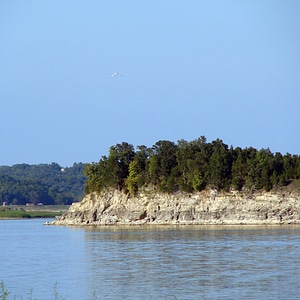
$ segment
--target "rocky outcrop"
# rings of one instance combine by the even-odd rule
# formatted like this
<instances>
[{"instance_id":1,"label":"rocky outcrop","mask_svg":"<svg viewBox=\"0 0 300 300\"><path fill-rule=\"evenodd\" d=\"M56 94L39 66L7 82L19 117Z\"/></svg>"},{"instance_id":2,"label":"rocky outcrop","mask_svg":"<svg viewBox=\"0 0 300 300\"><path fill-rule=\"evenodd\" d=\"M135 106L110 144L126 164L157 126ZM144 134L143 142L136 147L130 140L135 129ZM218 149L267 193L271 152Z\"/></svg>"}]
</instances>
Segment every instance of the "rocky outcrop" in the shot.
<instances>
[{"instance_id":1,"label":"rocky outcrop","mask_svg":"<svg viewBox=\"0 0 300 300\"><path fill-rule=\"evenodd\" d=\"M172 195L152 192L145 192L133 197L118 191L109 191L101 194L93 193L86 196L81 202L73 204L66 213L52 222L47 223L53 225L97 225L120 224L300 224L300 203L299 195L291 193L285 194L281 192L256 193L249 195L237 192L225 193L220 193L214 190L190 194L184 193L170 194Z\"/></svg>"}]
</instances>

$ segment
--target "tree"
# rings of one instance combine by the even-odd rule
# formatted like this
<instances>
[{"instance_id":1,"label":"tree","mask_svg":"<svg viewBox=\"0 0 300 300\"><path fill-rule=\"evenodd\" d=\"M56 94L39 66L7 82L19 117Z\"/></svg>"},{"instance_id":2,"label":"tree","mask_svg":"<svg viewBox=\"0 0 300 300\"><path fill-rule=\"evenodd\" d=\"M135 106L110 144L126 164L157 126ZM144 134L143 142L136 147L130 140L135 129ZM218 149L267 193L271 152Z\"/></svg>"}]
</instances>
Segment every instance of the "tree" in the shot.
<instances>
[{"instance_id":1,"label":"tree","mask_svg":"<svg viewBox=\"0 0 300 300\"><path fill-rule=\"evenodd\" d=\"M177 147L174 142L167 141L165 140L161 140L156 143L152 148L154 152L150 158L149 167L150 175L155 184L156 183L159 182L159 186L161 190L165 190L165 187L167 183L168 178L171 173L173 168L177 167L176 152Z\"/></svg>"},{"instance_id":2,"label":"tree","mask_svg":"<svg viewBox=\"0 0 300 300\"><path fill-rule=\"evenodd\" d=\"M272 170L273 168L272 174L270 178L271 183L273 187L278 186L278 185L281 186L286 185L286 180L283 175L284 169L283 157L281 153L277 152L276 152L272 162Z\"/></svg>"},{"instance_id":3,"label":"tree","mask_svg":"<svg viewBox=\"0 0 300 300\"><path fill-rule=\"evenodd\" d=\"M127 179L126 180L126 184L131 195L135 195L138 190L139 186L139 170L138 161L134 160L130 162L129 167L129 174Z\"/></svg>"},{"instance_id":4,"label":"tree","mask_svg":"<svg viewBox=\"0 0 300 300\"><path fill-rule=\"evenodd\" d=\"M86 177L85 186L85 193L90 193L94 191L99 192L105 188L109 187L112 183L110 182L111 178L111 174L109 172L108 162L108 158L106 156L102 156L98 163L86 164L84 169L84 173Z\"/></svg>"},{"instance_id":5,"label":"tree","mask_svg":"<svg viewBox=\"0 0 300 300\"><path fill-rule=\"evenodd\" d=\"M286 180L290 180L290 179L294 178L294 161L292 155L288 153L285 153L287 154L283 156L283 166L286 179Z\"/></svg>"},{"instance_id":6,"label":"tree","mask_svg":"<svg viewBox=\"0 0 300 300\"><path fill-rule=\"evenodd\" d=\"M20 164L14 165L10 167L6 166L0 166L0 177L5 176L10 178L13 180L5 180L6 183L0 184L0 196L3 200L5 202L16 204L36 203L53 204L71 204L72 202L81 200L84 195L84 183L85 177L83 173L84 165L83 163L74 164L73 167L69 167L63 168L56 163L52 163L50 164L40 164L36 165Z\"/></svg>"},{"instance_id":7,"label":"tree","mask_svg":"<svg viewBox=\"0 0 300 300\"><path fill-rule=\"evenodd\" d=\"M222 140L217 139L217 140L212 142L212 153L210 157L209 164L210 177L209 182L212 186L218 189L227 188L229 184L231 177L230 179L231 171L230 173L231 167L231 163L228 151L228 146L224 144Z\"/></svg>"},{"instance_id":8,"label":"tree","mask_svg":"<svg viewBox=\"0 0 300 300\"><path fill-rule=\"evenodd\" d=\"M110 147L108 160L107 163L107 167L109 171L109 185L118 188L120 191L124 186L125 181L129 174L129 167L130 163L134 158L135 154L133 146L123 141L122 144L118 144L114 146Z\"/></svg>"},{"instance_id":9,"label":"tree","mask_svg":"<svg viewBox=\"0 0 300 300\"><path fill-rule=\"evenodd\" d=\"M149 173L151 181L152 184L156 185L159 183L160 179L160 168L158 156L155 154L154 154L150 157L149 162Z\"/></svg>"},{"instance_id":10,"label":"tree","mask_svg":"<svg viewBox=\"0 0 300 300\"><path fill-rule=\"evenodd\" d=\"M138 149L136 152L133 160L130 162L129 167L129 173L127 178L125 182L130 194L134 195L138 190L141 187L151 182L151 176L149 173L149 157L151 156L152 150L143 145L136 148ZM155 167L152 164L151 168ZM151 171L155 172L152 168ZM153 177L155 177L154 173L153 172Z\"/></svg>"},{"instance_id":11,"label":"tree","mask_svg":"<svg viewBox=\"0 0 300 300\"><path fill-rule=\"evenodd\" d=\"M232 171L231 169L232 177L232 184L234 188L240 191L245 184L247 174L247 170L246 159L244 151L240 148L236 148L238 149L233 150L233 154Z\"/></svg>"},{"instance_id":12,"label":"tree","mask_svg":"<svg viewBox=\"0 0 300 300\"><path fill-rule=\"evenodd\" d=\"M252 147L244 149L229 147L222 140L218 139L210 143L206 143L206 138L203 136L198 139L188 142L180 139L177 144L166 140L160 140L150 148L143 146L138 146L135 153L133 146L127 143L118 144L109 148L109 157L102 157L98 163L85 166L85 173L87 177L86 192L95 190L99 191L107 187L112 187L129 191L132 195L145 185L151 184L166 192L173 192L179 189L188 192L200 191L209 186L214 188L227 190L231 187L240 190L246 187L250 191L263 188L268 191L273 187L286 184L292 179L300 178L300 156L287 154L283 156L279 153L273 155L269 149L262 149L258 151ZM23 168L27 168L26 164Z\"/></svg>"},{"instance_id":13,"label":"tree","mask_svg":"<svg viewBox=\"0 0 300 300\"><path fill-rule=\"evenodd\" d=\"M272 187L270 177L271 176L273 172L272 165L273 159L273 155L270 150L269 148L265 149L261 149L261 150L257 152L258 172L259 178L258 183L259 181L259 188L263 188L267 191L269 191Z\"/></svg>"},{"instance_id":14,"label":"tree","mask_svg":"<svg viewBox=\"0 0 300 300\"><path fill-rule=\"evenodd\" d=\"M177 167L178 169L179 175L178 182L180 189L187 192L191 192L192 191L192 187L190 177L191 172L189 163L195 159L195 152L191 144L184 140L179 140L178 142L178 146L176 152Z\"/></svg>"},{"instance_id":15,"label":"tree","mask_svg":"<svg viewBox=\"0 0 300 300\"><path fill-rule=\"evenodd\" d=\"M259 170L257 158L257 149L251 147L245 150L246 156L247 174L245 183L246 189L247 187L249 191L252 191L259 188Z\"/></svg>"}]
</instances>

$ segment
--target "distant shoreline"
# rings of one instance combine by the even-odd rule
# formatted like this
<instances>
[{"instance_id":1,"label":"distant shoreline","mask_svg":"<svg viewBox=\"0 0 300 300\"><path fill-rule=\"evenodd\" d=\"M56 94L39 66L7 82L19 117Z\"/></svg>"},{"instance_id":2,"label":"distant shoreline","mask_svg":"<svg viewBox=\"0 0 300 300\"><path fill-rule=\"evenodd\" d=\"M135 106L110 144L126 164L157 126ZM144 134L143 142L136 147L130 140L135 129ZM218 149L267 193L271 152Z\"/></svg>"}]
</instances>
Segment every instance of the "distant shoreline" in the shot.
<instances>
[{"instance_id":1,"label":"distant shoreline","mask_svg":"<svg viewBox=\"0 0 300 300\"><path fill-rule=\"evenodd\" d=\"M45 218L53 218L61 216L61 215L67 211L70 206L53 205L37 206L31 206L21 205L15 206L9 205L11 206L4 206L0 207L0 220L18 220L22 219Z\"/></svg>"}]
</instances>

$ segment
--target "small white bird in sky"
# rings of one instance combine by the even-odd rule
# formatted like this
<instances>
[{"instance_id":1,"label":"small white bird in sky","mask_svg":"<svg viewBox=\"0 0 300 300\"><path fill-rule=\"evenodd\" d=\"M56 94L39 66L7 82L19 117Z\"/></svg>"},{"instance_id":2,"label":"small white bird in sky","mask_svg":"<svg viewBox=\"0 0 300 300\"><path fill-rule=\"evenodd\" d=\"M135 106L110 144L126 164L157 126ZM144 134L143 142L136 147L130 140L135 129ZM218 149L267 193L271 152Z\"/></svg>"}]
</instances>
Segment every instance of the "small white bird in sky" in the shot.
<instances>
[{"instance_id":1,"label":"small white bird in sky","mask_svg":"<svg viewBox=\"0 0 300 300\"><path fill-rule=\"evenodd\" d=\"M124 77L121 73L117 72L114 73L110 76L111 78L119 76Z\"/></svg>"}]
</instances>

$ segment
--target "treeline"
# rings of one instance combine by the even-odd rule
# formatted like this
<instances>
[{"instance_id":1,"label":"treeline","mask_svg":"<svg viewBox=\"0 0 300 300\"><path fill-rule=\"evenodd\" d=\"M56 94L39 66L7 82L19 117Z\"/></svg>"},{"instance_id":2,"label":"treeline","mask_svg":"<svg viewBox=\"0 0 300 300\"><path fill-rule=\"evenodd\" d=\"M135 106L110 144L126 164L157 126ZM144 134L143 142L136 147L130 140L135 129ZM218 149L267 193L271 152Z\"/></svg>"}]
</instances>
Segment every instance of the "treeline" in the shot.
<instances>
[{"instance_id":1,"label":"treeline","mask_svg":"<svg viewBox=\"0 0 300 300\"><path fill-rule=\"evenodd\" d=\"M63 204L70 204L73 202L80 201L84 195L84 182L86 178L83 173L84 165L83 163L76 163L71 167L63 168L55 162L51 164L40 164L36 165L22 164L18 164L11 166L0 166L0 201L8 204L19 205L24 205L27 203L31 203L35 204L42 203L46 205Z\"/></svg>"},{"instance_id":2,"label":"treeline","mask_svg":"<svg viewBox=\"0 0 300 300\"><path fill-rule=\"evenodd\" d=\"M220 190L241 189L256 190L263 189L268 191L275 187L287 185L291 179L300 179L300 159L298 155L276 153L274 154L268 149L258 150L252 147L243 149L239 147L235 148L229 147L219 139L215 140L210 143L203 136L190 142L181 139L176 143L165 140L159 141L150 148L143 146L139 146L135 149L133 145L124 142L110 147L108 156L102 156L99 162L85 165L84 173L87 178L85 185L85 192L101 191L107 188L116 188L134 195L141 187L152 185L161 191L171 193L179 190L187 192L201 191L207 188L214 188Z\"/></svg>"}]
</instances>

